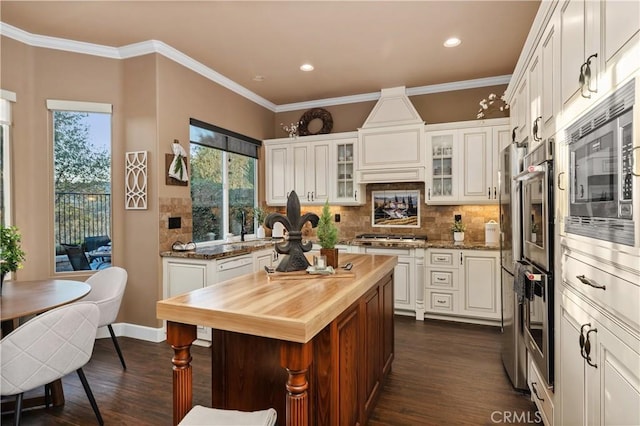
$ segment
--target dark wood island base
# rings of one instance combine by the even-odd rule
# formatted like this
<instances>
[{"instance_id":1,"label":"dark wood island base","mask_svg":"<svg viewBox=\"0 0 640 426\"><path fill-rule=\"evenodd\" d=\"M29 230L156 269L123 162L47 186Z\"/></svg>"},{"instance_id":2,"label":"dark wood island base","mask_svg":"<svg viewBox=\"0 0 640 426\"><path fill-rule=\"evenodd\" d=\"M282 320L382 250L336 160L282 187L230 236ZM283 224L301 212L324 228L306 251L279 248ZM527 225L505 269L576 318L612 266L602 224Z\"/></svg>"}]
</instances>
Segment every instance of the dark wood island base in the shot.
<instances>
[{"instance_id":1,"label":"dark wood island base","mask_svg":"<svg viewBox=\"0 0 640 426\"><path fill-rule=\"evenodd\" d=\"M273 407L278 413L278 424L295 425L361 425L366 424L381 390L383 381L390 371L394 353L393 282L393 262L382 277L376 277L377 281L372 280L365 291L306 342L286 340L214 328L212 335L212 407L249 411ZM196 337L196 326L167 320L167 340L174 350L173 365L174 425L178 424L192 406L192 380L190 346Z\"/></svg>"}]
</instances>

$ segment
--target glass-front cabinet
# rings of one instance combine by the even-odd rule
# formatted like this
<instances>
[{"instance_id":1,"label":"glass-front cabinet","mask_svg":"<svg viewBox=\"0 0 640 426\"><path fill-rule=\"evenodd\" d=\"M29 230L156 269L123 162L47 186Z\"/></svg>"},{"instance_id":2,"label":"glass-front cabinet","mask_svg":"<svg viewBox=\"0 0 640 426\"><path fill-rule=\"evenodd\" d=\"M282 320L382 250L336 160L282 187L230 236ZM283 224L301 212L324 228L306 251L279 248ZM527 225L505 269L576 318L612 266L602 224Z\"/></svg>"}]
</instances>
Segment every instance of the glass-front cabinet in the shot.
<instances>
[{"instance_id":1,"label":"glass-front cabinet","mask_svg":"<svg viewBox=\"0 0 640 426\"><path fill-rule=\"evenodd\" d=\"M431 168L431 181L426 193L427 201L442 200L455 197L457 192L455 175L456 171L455 154L457 131L445 131L443 132L433 132L428 135L428 144L431 148L430 160L427 165Z\"/></svg>"},{"instance_id":2,"label":"glass-front cabinet","mask_svg":"<svg viewBox=\"0 0 640 426\"><path fill-rule=\"evenodd\" d=\"M356 150L357 138L341 139L335 142L335 158L336 172L334 176L335 186L335 201L344 204L358 203L361 195L359 192L360 189L356 183L355 178L355 173L357 168L356 163L357 154Z\"/></svg>"}]
</instances>

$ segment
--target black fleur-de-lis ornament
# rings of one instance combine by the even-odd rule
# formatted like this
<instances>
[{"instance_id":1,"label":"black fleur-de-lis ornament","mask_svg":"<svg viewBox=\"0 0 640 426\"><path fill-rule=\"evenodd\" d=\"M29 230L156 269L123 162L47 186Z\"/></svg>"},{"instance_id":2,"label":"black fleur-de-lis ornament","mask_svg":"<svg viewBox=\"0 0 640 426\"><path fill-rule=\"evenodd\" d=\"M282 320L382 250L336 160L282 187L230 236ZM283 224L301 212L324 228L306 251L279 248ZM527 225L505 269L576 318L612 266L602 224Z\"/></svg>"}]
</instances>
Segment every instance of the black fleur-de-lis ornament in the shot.
<instances>
[{"instance_id":1,"label":"black fleur-de-lis ornament","mask_svg":"<svg viewBox=\"0 0 640 426\"><path fill-rule=\"evenodd\" d=\"M318 225L319 217L313 213L306 213L300 216L300 205L299 198L294 190L288 195L286 216L279 213L272 213L267 216L265 220L265 225L272 230L275 222L280 222L288 232L288 240L275 244L275 250L279 253L287 255L281 261L277 267L277 271L282 272L289 272L302 270L306 270L310 265L304 253L311 250L313 244L309 241L302 243L302 228L306 222L310 222L314 228Z\"/></svg>"}]
</instances>

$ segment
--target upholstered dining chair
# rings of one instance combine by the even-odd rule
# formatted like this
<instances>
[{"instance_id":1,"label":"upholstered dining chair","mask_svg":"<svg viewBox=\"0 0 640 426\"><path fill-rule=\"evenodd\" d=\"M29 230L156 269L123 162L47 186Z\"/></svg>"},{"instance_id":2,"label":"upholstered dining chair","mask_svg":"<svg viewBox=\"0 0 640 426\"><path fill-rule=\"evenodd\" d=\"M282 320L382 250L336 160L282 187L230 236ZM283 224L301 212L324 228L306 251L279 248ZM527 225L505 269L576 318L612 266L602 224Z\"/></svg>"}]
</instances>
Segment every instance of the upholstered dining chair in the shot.
<instances>
[{"instance_id":1,"label":"upholstered dining chair","mask_svg":"<svg viewBox=\"0 0 640 426\"><path fill-rule=\"evenodd\" d=\"M107 326L112 340L123 367L126 371L126 364L117 339L111 324L116 320L124 293L127 281L128 275L126 270L120 267L114 266L98 271L86 280L85 282L91 286L91 291L81 301L92 301L96 303L100 310L100 317L98 327L102 327Z\"/></svg>"},{"instance_id":2,"label":"upholstered dining chair","mask_svg":"<svg viewBox=\"0 0 640 426\"><path fill-rule=\"evenodd\" d=\"M201 426L205 425L210 426L272 426L276 424L277 416L277 412L272 408L256 411L243 411L209 408L204 406L196 405L186 415L179 424L179 426Z\"/></svg>"},{"instance_id":3,"label":"upholstered dining chair","mask_svg":"<svg viewBox=\"0 0 640 426\"><path fill-rule=\"evenodd\" d=\"M93 394L82 369L92 355L100 312L95 303L89 302L80 302L62 306L39 315L28 321L10 333L0 341L0 395L5 396L16 395L14 422L16 426L20 423L22 408L23 393L62 378L73 371L77 372L99 424L103 426L103 420Z\"/></svg>"}]
</instances>

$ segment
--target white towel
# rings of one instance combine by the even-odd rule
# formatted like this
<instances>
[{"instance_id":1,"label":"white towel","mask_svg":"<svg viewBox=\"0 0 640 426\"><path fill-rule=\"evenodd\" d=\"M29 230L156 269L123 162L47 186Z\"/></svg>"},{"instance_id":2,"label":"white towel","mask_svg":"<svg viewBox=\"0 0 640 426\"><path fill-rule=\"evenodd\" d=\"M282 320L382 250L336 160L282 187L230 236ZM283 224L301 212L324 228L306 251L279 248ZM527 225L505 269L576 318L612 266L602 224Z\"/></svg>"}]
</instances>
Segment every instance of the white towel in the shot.
<instances>
[{"instance_id":1,"label":"white towel","mask_svg":"<svg viewBox=\"0 0 640 426\"><path fill-rule=\"evenodd\" d=\"M277 412L272 408L264 410L248 412L210 408L196 405L187 414L179 424L179 426L212 426L216 425L221 426L271 426L275 425L277 418Z\"/></svg>"},{"instance_id":2,"label":"white towel","mask_svg":"<svg viewBox=\"0 0 640 426\"><path fill-rule=\"evenodd\" d=\"M170 165L168 173L170 177L174 178L181 181L185 182L189 180L185 159L187 154L180 144L175 141L172 146L174 157Z\"/></svg>"}]
</instances>

